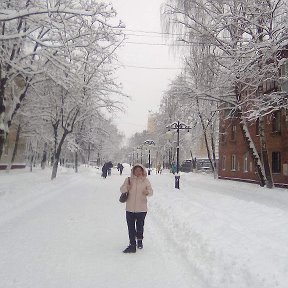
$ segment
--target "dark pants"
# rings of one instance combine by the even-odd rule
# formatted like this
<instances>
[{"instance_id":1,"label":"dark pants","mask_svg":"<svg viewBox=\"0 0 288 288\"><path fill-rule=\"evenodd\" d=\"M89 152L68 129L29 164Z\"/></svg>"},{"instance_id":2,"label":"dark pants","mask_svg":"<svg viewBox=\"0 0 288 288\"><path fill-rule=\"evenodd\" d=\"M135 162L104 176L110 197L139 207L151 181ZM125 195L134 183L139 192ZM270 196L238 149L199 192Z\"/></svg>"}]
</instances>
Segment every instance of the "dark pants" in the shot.
<instances>
[{"instance_id":1,"label":"dark pants","mask_svg":"<svg viewBox=\"0 0 288 288\"><path fill-rule=\"evenodd\" d=\"M147 212L130 212L126 211L126 219L128 228L129 240L131 245L136 245L136 238L141 240L143 239L144 225L145 219Z\"/></svg>"}]
</instances>

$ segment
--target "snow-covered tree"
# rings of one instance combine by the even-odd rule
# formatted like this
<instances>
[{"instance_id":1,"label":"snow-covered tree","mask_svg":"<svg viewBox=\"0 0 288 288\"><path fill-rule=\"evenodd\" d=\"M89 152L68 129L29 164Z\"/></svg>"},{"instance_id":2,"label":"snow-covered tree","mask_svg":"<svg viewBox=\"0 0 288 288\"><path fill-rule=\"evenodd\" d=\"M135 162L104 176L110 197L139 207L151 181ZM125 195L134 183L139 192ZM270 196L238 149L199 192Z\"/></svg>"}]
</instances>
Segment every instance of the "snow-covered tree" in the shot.
<instances>
[{"instance_id":1,"label":"snow-covered tree","mask_svg":"<svg viewBox=\"0 0 288 288\"><path fill-rule=\"evenodd\" d=\"M195 91L196 89L195 84L191 79L191 72L187 66L186 72L178 76L170 83L169 90L166 91L162 99L159 112L157 115L156 124L156 128L157 132L155 134L159 136L158 142L163 151L168 149L170 159L171 157L171 149L175 154L175 149L173 147L173 139L168 139L166 134L167 130L166 126L175 121L179 120L185 123L191 127L191 133L184 135L181 132L180 143L182 159L193 158L198 157L197 152L197 147L201 146L203 140L206 146L207 156L211 162L211 167L216 169L216 153L215 142L217 141L218 121L217 106L214 102L199 98Z\"/></svg>"},{"instance_id":2,"label":"snow-covered tree","mask_svg":"<svg viewBox=\"0 0 288 288\"><path fill-rule=\"evenodd\" d=\"M83 49L93 51L98 58L94 68L90 67L90 77L95 77L95 74L103 64L113 60L111 56L121 41L120 23L116 25L111 24L116 13L110 4L93 0L79 1L62 0L58 1L42 0L3 0L0 4L0 27L1 31L0 42L0 158L7 134L14 117L33 85L51 79L66 90L79 81L79 66L81 66L80 57L83 64L87 58L83 54Z\"/></svg>"},{"instance_id":3,"label":"snow-covered tree","mask_svg":"<svg viewBox=\"0 0 288 288\"><path fill-rule=\"evenodd\" d=\"M50 143L53 143L53 166L52 179L56 177L58 164L60 160L62 148L65 142L68 150L72 152L77 152L81 147L85 140L92 142L92 134L101 129L102 123L98 121L102 119L104 110L111 110L120 108L118 100L109 95L109 93L116 93L115 84L106 73L98 69L92 78L91 74L83 74L87 76L90 75L89 82L78 82L68 88L66 88L52 80L36 84L31 87L31 93L30 98L25 108L27 110L26 114L38 127L38 134L48 137ZM79 75L82 66L80 66Z\"/></svg>"},{"instance_id":4,"label":"snow-covered tree","mask_svg":"<svg viewBox=\"0 0 288 288\"><path fill-rule=\"evenodd\" d=\"M261 94L263 83L268 80L273 80L279 83L279 75L280 63L277 59L280 50L287 45L287 1L282 0L260 1L234 0L223 1L219 0L168 0L162 9L164 24L167 32L174 32L181 33L182 37L178 39L187 45L188 55L194 55L195 47L205 52L201 58L197 57L199 62L204 62L209 55L211 65L206 65L202 74L208 73L213 75L209 84L198 86L195 92L201 98L216 100L231 111L230 115L236 115L240 117L243 132L252 156L255 161L260 180L269 187L273 186L269 163L266 159L265 142L264 131L261 136L262 143L261 156L257 151L249 133L247 121L249 117L246 112L250 102L254 102L256 98L264 99ZM257 109L255 104L253 109L248 109L253 114ZM194 83L200 80L194 77ZM192 61L194 67L198 62ZM257 113L262 117L259 108ZM267 102L262 106L267 106Z\"/></svg>"}]
</instances>

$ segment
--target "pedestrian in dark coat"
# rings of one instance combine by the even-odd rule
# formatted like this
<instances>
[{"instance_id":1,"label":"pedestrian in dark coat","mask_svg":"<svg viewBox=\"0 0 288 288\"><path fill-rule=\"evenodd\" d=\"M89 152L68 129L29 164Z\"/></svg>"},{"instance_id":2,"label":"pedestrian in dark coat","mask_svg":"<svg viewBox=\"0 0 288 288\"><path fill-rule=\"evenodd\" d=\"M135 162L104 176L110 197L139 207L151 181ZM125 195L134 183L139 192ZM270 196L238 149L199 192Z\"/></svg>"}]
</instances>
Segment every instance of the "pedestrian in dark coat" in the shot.
<instances>
[{"instance_id":1,"label":"pedestrian in dark coat","mask_svg":"<svg viewBox=\"0 0 288 288\"><path fill-rule=\"evenodd\" d=\"M107 172L110 177L111 175L111 170L113 166L113 163L110 161L106 163L107 168Z\"/></svg>"},{"instance_id":2,"label":"pedestrian in dark coat","mask_svg":"<svg viewBox=\"0 0 288 288\"><path fill-rule=\"evenodd\" d=\"M121 163L119 166L120 175L122 175L122 174L124 167Z\"/></svg>"},{"instance_id":3,"label":"pedestrian in dark coat","mask_svg":"<svg viewBox=\"0 0 288 288\"><path fill-rule=\"evenodd\" d=\"M102 175L100 175L104 178L108 177L107 176L108 168L107 163L104 163L103 167L102 168Z\"/></svg>"}]
</instances>

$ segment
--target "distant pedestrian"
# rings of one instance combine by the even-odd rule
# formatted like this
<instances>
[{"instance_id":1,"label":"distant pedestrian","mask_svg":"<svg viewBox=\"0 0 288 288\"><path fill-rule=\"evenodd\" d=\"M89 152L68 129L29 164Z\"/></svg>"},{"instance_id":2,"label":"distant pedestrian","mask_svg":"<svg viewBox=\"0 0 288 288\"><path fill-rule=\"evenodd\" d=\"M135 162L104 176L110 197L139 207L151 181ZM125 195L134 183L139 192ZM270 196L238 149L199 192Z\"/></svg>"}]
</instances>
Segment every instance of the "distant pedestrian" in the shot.
<instances>
[{"instance_id":1,"label":"distant pedestrian","mask_svg":"<svg viewBox=\"0 0 288 288\"><path fill-rule=\"evenodd\" d=\"M111 170L113 166L113 163L110 161L106 163L107 167L107 172L110 177L111 175Z\"/></svg>"},{"instance_id":2,"label":"distant pedestrian","mask_svg":"<svg viewBox=\"0 0 288 288\"><path fill-rule=\"evenodd\" d=\"M147 173L145 167L140 164L136 164L132 169L130 179L126 178L124 182L120 188L121 194L129 191L129 195L126 204L126 218L128 229L129 240L130 244L123 252L126 253L136 253L136 240L138 249L143 249L143 239L144 225L145 219L147 212L147 196L151 196L153 192L151 185L147 177Z\"/></svg>"},{"instance_id":3,"label":"distant pedestrian","mask_svg":"<svg viewBox=\"0 0 288 288\"><path fill-rule=\"evenodd\" d=\"M102 165L102 175L101 176L106 179L108 171L108 168L107 163L104 163L103 167Z\"/></svg>"},{"instance_id":4,"label":"distant pedestrian","mask_svg":"<svg viewBox=\"0 0 288 288\"><path fill-rule=\"evenodd\" d=\"M120 162L119 168L120 174L121 176L124 168L124 167Z\"/></svg>"},{"instance_id":5,"label":"distant pedestrian","mask_svg":"<svg viewBox=\"0 0 288 288\"><path fill-rule=\"evenodd\" d=\"M162 171L161 166L161 165L162 164L158 163L156 168L156 172L157 174L161 174Z\"/></svg>"},{"instance_id":6,"label":"distant pedestrian","mask_svg":"<svg viewBox=\"0 0 288 288\"><path fill-rule=\"evenodd\" d=\"M171 171L174 175L176 172L177 168L175 162L172 162L171 167Z\"/></svg>"}]
</instances>

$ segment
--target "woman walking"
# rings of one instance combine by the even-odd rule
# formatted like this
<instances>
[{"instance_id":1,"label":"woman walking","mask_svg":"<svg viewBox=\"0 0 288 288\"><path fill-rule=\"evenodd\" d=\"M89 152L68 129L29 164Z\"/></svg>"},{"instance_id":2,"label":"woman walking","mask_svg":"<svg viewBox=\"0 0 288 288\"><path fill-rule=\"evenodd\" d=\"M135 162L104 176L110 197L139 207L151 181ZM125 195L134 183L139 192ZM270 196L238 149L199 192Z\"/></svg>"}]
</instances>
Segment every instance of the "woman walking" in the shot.
<instances>
[{"instance_id":1,"label":"woman walking","mask_svg":"<svg viewBox=\"0 0 288 288\"><path fill-rule=\"evenodd\" d=\"M136 253L136 239L137 241L137 248L142 250L143 246L143 239L144 225L145 219L147 212L147 196L151 196L153 192L150 182L147 177L147 173L145 167L140 164L136 164L132 169L130 179L126 178L124 182L120 188L121 193L129 192L129 196L126 202L126 219L128 228L128 232L130 244L123 252L126 253Z\"/></svg>"}]
</instances>

